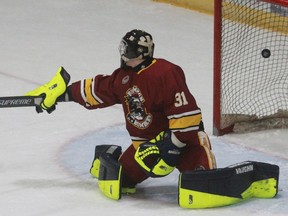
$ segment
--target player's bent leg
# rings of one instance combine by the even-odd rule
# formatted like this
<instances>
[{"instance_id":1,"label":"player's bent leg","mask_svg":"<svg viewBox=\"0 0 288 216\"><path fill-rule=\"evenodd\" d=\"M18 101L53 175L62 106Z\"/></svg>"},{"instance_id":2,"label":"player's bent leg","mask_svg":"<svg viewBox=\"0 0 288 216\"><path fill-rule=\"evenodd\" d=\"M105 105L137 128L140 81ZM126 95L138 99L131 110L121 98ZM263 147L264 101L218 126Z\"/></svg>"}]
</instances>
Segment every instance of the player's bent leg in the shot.
<instances>
[{"instance_id":1,"label":"player's bent leg","mask_svg":"<svg viewBox=\"0 0 288 216\"><path fill-rule=\"evenodd\" d=\"M121 171L118 160L122 152L121 151L121 147L116 145L99 145L95 147L95 153L91 168L90 169L90 173L99 180L98 182L100 190L107 196L106 191L105 193L105 188L109 187L108 181L109 182L112 180L110 175L114 175L113 180L115 184L120 184L120 187L121 193L130 194L132 194L136 192L135 184L125 184L126 180L125 174L123 174L122 169L122 165L121 167ZM118 198L117 195L113 198L108 193L108 197L115 199L120 199L120 194ZM124 179L124 185L122 185L122 179ZM103 174L107 175L107 171L108 172L108 176L103 177L104 175Z\"/></svg>"},{"instance_id":2,"label":"player's bent leg","mask_svg":"<svg viewBox=\"0 0 288 216\"><path fill-rule=\"evenodd\" d=\"M96 148L95 155L97 154L96 160L99 160L99 163L96 164L98 166L99 164L98 171L98 185L101 192L106 196L110 198L115 200L119 200L121 197L121 188L122 170L122 166L119 164L118 159L121 153L121 147L119 146L112 145L106 148L102 146L104 148ZM96 151L100 149L103 150L98 157L98 152ZM92 167L92 173L94 169L97 170L95 167ZM95 160L94 159L93 166L95 166Z\"/></svg>"},{"instance_id":3,"label":"player's bent leg","mask_svg":"<svg viewBox=\"0 0 288 216\"><path fill-rule=\"evenodd\" d=\"M127 193L125 192L131 193L132 189L134 188L134 192L136 192L135 186L143 181L148 178L147 174L146 174L137 162L135 161L134 156L136 151L133 145L130 145L121 156L120 155L119 161L123 168L123 174L122 189L123 193Z\"/></svg>"},{"instance_id":4,"label":"player's bent leg","mask_svg":"<svg viewBox=\"0 0 288 216\"><path fill-rule=\"evenodd\" d=\"M253 197L262 198L271 198L276 196L278 192L279 168L278 166L259 162L249 161L230 166L226 168L200 171L188 171L184 172L179 175L179 197L178 201L180 206L184 208L209 208L229 205L243 201Z\"/></svg>"},{"instance_id":5,"label":"player's bent leg","mask_svg":"<svg viewBox=\"0 0 288 216\"><path fill-rule=\"evenodd\" d=\"M113 146L115 146L112 148L116 148L119 146L113 145L97 145L95 148L95 152L94 157L91 168L90 169L90 173L96 178L100 177L99 176L100 160L100 155L104 152L109 148ZM118 159L121 153L121 148L114 152L114 158Z\"/></svg>"},{"instance_id":6,"label":"player's bent leg","mask_svg":"<svg viewBox=\"0 0 288 216\"><path fill-rule=\"evenodd\" d=\"M199 132L194 145L190 145L185 147L185 151L183 151L178 165L175 167L181 172L199 170L208 170L215 169L216 167L216 162L215 157L211 149L211 147L209 139L205 132Z\"/></svg>"},{"instance_id":7,"label":"player's bent leg","mask_svg":"<svg viewBox=\"0 0 288 216\"><path fill-rule=\"evenodd\" d=\"M216 162L216 161L215 157L212 151L210 140L207 134L203 131L199 131L198 133L198 137L200 145L202 146L205 151L208 163L209 169L213 169L217 167Z\"/></svg>"}]
</instances>

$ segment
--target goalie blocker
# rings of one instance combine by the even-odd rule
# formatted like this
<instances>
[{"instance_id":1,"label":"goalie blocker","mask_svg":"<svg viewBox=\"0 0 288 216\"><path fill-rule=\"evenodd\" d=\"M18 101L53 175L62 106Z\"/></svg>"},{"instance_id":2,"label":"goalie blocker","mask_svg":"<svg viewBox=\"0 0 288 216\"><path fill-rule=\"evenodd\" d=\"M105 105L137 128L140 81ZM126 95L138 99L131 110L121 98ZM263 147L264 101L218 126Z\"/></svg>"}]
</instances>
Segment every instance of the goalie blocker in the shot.
<instances>
[{"instance_id":1,"label":"goalie blocker","mask_svg":"<svg viewBox=\"0 0 288 216\"><path fill-rule=\"evenodd\" d=\"M232 165L228 167L219 169L202 171L192 171L181 173L180 172L178 184L178 203L180 207L187 208L210 208L231 205L248 199L253 197L260 198L272 198L276 196L278 192L279 166L266 163L251 161L247 161L238 164ZM98 185L101 192L106 196L112 199L117 200L121 199L122 167L117 160L121 154L121 147L114 145L100 145L95 147L95 156L90 171L92 175L98 179Z\"/></svg>"}]
</instances>

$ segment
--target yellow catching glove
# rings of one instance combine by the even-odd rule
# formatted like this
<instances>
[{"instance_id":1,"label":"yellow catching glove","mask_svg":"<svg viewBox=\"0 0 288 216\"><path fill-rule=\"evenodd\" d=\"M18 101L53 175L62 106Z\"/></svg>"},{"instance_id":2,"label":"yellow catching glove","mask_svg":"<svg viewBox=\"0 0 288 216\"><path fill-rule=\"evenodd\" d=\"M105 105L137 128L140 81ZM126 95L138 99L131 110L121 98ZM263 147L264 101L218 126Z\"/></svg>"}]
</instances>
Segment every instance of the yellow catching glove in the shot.
<instances>
[{"instance_id":1,"label":"yellow catching glove","mask_svg":"<svg viewBox=\"0 0 288 216\"><path fill-rule=\"evenodd\" d=\"M57 101L58 98L66 92L67 86L70 80L70 76L68 72L62 67L60 67L57 72L55 76L47 83L33 90L26 93L25 96L40 96L44 97L39 107L36 107L36 111L39 112L37 113L42 112L42 109L46 110L49 114L50 113L55 110L55 105Z\"/></svg>"},{"instance_id":2,"label":"yellow catching glove","mask_svg":"<svg viewBox=\"0 0 288 216\"><path fill-rule=\"evenodd\" d=\"M177 140L177 146L171 141L177 139L174 134L170 131L164 131L159 134L153 139L140 145L137 149L134 158L137 162L144 170L150 177L161 177L165 176L169 174L174 170L177 165L181 154L182 148L186 145Z\"/></svg>"}]
</instances>

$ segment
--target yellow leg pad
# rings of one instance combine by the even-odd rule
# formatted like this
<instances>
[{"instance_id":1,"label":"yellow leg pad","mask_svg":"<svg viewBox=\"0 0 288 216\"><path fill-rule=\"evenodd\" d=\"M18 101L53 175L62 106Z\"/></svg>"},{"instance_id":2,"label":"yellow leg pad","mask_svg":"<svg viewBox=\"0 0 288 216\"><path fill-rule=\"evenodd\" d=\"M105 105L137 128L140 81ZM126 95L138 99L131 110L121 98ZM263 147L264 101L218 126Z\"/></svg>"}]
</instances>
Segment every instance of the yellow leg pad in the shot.
<instances>
[{"instance_id":1,"label":"yellow leg pad","mask_svg":"<svg viewBox=\"0 0 288 216\"><path fill-rule=\"evenodd\" d=\"M178 187L179 196L178 201L180 206L184 208L208 208L225 206L237 203L249 199L253 197L258 198L272 198L276 196L278 192L279 166L260 162L250 161L239 163L225 168L203 171L189 171L179 174L179 189Z\"/></svg>"},{"instance_id":2,"label":"yellow leg pad","mask_svg":"<svg viewBox=\"0 0 288 216\"><path fill-rule=\"evenodd\" d=\"M98 186L101 192L107 197L115 200L119 200L121 197L121 176L122 168L121 166L119 173L118 179L116 180L98 180Z\"/></svg>"},{"instance_id":3,"label":"yellow leg pad","mask_svg":"<svg viewBox=\"0 0 288 216\"><path fill-rule=\"evenodd\" d=\"M193 209L202 208L209 208L225 206L237 203L243 200L239 198L237 198L224 196L206 193L204 192L194 191L186 189L180 188L179 191L179 206L185 208L195 208Z\"/></svg>"},{"instance_id":4,"label":"yellow leg pad","mask_svg":"<svg viewBox=\"0 0 288 216\"><path fill-rule=\"evenodd\" d=\"M100 160L99 159L95 159L93 162L92 166L90 170L90 173L96 178L100 177L99 176L100 162Z\"/></svg>"},{"instance_id":5,"label":"yellow leg pad","mask_svg":"<svg viewBox=\"0 0 288 216\"><path fill-rule=\"evenodd\" d=\"M277 180L274 178L270 178L268 179L260 180L252 183L250 187L240 195L245 199L253 197L258 198L272 198L276 196L277 194Z\"/></svg>"},{"instance_id":6,"label":"yellow leg pad","mask_svg":"<svg viewBox=\"0 0 288 216\"><path fill-rule=\"evenodd\" d=\"M184 208L209 208L225 206L230 205L249 199L253 197L258 198L274 198L277 193L276 187L277 181L273 178L257 181L252 183L250 187L241 194L242 198L238 198L232 197L213 194L197 191L187 189L179 188L179 205Z\"/></svg>"}]
</instances>

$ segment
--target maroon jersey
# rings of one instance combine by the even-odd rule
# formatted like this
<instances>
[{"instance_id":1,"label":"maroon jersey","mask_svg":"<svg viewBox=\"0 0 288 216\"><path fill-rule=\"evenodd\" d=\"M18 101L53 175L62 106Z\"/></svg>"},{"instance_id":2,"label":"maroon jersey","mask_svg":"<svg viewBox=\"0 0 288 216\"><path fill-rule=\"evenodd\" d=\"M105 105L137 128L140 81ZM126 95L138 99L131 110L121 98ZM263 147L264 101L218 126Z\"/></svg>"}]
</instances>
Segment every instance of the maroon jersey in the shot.
<instances>
[{"instance_id":1,"label":"maroon jersey","mask_svg":"<svg viewBox=\"0 0 288 216\"><path fill-rule=\"evenodd\" d=\"M183 70L178 66L163 59L154 59L143 67L138 67L138 70L126 69L120 68L116 70L110 75L98 75L91 79L86 79L73 83L71 87L71 93L72 99L89 109L103 108L117 104L122 104L126 121L126 127L131 137L134 147L145 141L153 138L162 131L169 129L174 132L178 139L182 142L191 145L198 143L197 133L201 122L201 111L198 107L194 98L187 87Z\"/></svg>"}]
</instances>

